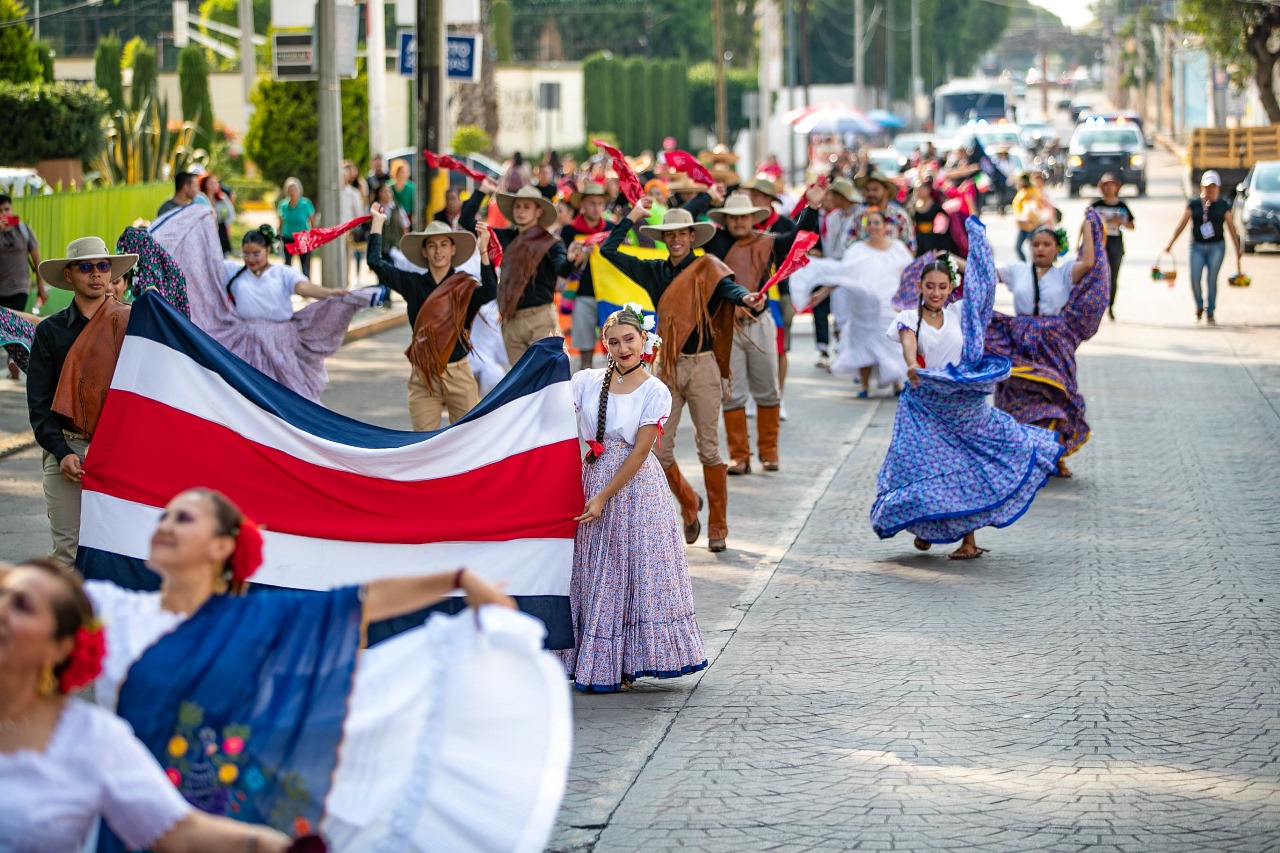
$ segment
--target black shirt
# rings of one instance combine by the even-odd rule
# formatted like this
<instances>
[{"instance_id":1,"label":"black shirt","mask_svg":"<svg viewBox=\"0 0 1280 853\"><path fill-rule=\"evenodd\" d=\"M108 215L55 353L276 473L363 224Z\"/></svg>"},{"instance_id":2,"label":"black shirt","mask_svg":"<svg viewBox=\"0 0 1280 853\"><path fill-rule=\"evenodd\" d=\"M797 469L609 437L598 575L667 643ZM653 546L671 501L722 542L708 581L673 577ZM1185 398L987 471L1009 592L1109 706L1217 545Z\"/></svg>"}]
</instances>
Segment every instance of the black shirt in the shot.
<instances>
[{"instance_id":1,"label":"black shirt","mask_svg":"<svg viewBox=\"0 0 1280 853\"><path fill-rule=\"evenodd\" d=\"M421 274L399 269L381 254L381 234L370 234L368 261L369 268L374 272L381 284L395 291L405 298L407 315L411 327L415 323L418 314L428 297L443 281L435 281L429 272ZM466 314L466 325L469 329L481 306L495 299L497 294L497 277L492 264L482 263L480 284L473 293ZM460 338L449 359L450 363L459 361L468 356L468 349ZM455 272L457 268L451 268L444 278L446 279Z\"/></svg>"},{"instance_id":2,"label":"black shirt","mask_svg":"<svg viewBox=\"0 0 1280 853\"><path fill-rule=\"evenodd\" d=\"M539 263L532 282L525 290L517 306L517 310L552 304L557 288L557 277L570 277L576 268L568 259L565 244L555 241ZM459 223L459 229L475 232L477 214L485 194L477 190L467 199L462 208ZM492 233L504 249L521 233L515 228L493 228Z\"/></svg>"},{"instance_id":3,"label":"black shirt","mask_svg":"<svg viewBox=\"0 0 1280 853\"><path fill-rule=\"evenodd\" d=\"M678 265L674 265L668 260L643 260L621 253L619 249L632 225L632 220L625 218L615 224L600 250L603 257L615 266L626 276L645 289L656 306L667 288L675 278L697 259L692 252ZM744 305L744 301L750 294L746 289L736 283L730 275L718 281L715 291L708 302L708 313L713 316L719 309L722 301L726 300L736 305ZM688 354L711 351L713 346L712 329L704 328L701 335L702 346L699 348L699 334L696 329L681 346L681 353Z\"/></svg>"},{"instance_id":4,"label":"black shirt","mask_svg":"<svg viewBox=\"0 0 1280 853\"><path fill-rule=\"evenodd\" d=\"M594 287L589 258L582 266L576 292L578 296L594 298ZM571 222L562 226L560 233L561 239L566 248L572 245L578 235L589 236L592 232L579 231ZM604 226L603 230L608 231L608 223L601 221Z\"/></svg>"},{"instance_id":5,"label":"black shirt","mask_svg":"<svg viewBox=\"0 0 1280 853\"><path fill-rule=\"evenodd\" d=\"M1123 200L1118 199L1112 204L1099 197L1091 203L1090 207L1098 211L1104 220L1111 219L1119 220L1116 225L1106 224L1107 234L1107 239L1123 241L1123 237L1120 226L1126 223L1134 223L1133 213Z\"/></svg>"},{"instance_id":6,"label":"black shirt","mask_svg":"<svg viewBox=\"0 0 1280 853\"><path fill-rule=\"evenodd\" d=\"M1191 215L1190 225L1192 230L1192 239L1194 243L1210 243L1223 242L1225 234L1224 227L1226 213L1230 210L1230 205L1225 199L1219 198L1209 204L1207 212L1201 198L1197 197L1191 200L1189 204ZM1201 231L1201 225L1206 222L1212 227L1212 237L1206 237Z\"/></svg>"},{"instance_id":7,"label":"black shirt","mask_svg":"<svg viewBox=\"0 0 1280 853\"><path fill-rule=\"evenodd\" d=\"M772 225L769 232L775 234L773 246L773 263L778 266L784 261L799 233L803 231L818 232L819 220L817 211L807 206L796 223L787 217L779 216ZM718 227L714 235L702 248L707 252L724 260L737 241L726 228ZM704 193L683 207L697 218L701 213L705 213L710 201L710 196ZM749 283L753 288L759 288L772 274L771 270L765 269L761 281ZM702 206L702 198L706 198L706 207Z\"/></svg>"},{"instance_id":8,"label":"black shirt","mask_svg":"<svg viewBox=\"0 0 1280 853\"><path fill-rule=\"evenodd\" d=\"M77 428L70 420L55 413L51 409L64 364L70 349L89 322L73 301L67 308L55 313L36 325L30 354L26 388L30 421L35 438L41 447L53 455L59 462L73 452L63 435L63 430L78 432Z\"/></svg>"}]
</instances>

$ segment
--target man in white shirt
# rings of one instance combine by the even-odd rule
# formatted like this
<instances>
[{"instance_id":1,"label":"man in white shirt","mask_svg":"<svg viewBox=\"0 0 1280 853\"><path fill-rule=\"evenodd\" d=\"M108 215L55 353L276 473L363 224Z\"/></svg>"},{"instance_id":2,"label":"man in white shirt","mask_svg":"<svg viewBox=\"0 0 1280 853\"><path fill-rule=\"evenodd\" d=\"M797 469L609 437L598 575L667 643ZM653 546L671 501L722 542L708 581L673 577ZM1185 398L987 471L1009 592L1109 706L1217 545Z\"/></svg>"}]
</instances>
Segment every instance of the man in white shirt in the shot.
<instances>
[{"instance_id":1,"label":"man in white shirt","mask_svg":"<svg viewBox=\"0 0 1280 853\"><path fill-rule=\"evenodd\" d=\"M824 259L840 260L853 238L853 225L856 206L859 200L852 183L848 179L841 178L832 182L827 193L827 206L821 231L821 244ZM830 366L830 301L829 297L812 306L814 322L816 347L818 351L817 367L825 368Z\"/></svg>"}]
</instances>

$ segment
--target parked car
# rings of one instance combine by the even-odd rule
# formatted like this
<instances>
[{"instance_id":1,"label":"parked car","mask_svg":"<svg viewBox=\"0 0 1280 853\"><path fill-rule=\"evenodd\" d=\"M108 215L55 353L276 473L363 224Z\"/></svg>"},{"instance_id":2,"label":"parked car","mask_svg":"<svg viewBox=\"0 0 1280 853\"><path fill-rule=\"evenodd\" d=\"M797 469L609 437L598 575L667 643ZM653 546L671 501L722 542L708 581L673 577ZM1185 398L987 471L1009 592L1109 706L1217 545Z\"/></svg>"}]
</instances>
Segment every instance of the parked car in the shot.
<instances>
[{"instance_id":1,"label":"parked car","mask_svg":"<svg viewBox=\"0 0 1280 853\"><path fill-rule=\"evenodd\" d=\"M895 136L892 142L892 147L901 153L905 157L910 158L915 151L923 151L928 143L934 139L931 133L900 133Z\"/></svg>"},{"instance_id":2,"label":"parked car","mask_svg":"<svg viewBox=\"0 0 1280 853\"><path fill-rule=\"evenodd\" d=\"M895 147L891 148L872 149L867 152L868 159L873 169L881 172L890 177L900 176L908 164L907 156Z\"/></svg>"},{"instance_id":3,"label":"parked car","mask_svg":"<svg viewBox=\"0 0 1280 853\"><path fill-rule=\"evenodd\" d=\"M1280 245L1280 159L1256 162L1244 180L1236 187L1234 219L1241 245L1246 253L1254 253L1259 244Z\"/></svg>"},{"instance_id":4,"label":"parked car","mask_svg":"<svg viewBox=\"0 0 1280 853\"><path fill-rule=\"evenodd\" d=\"M1070 196L1076 196L1083 186L1096 184L1104 173L1114 173L1123 184L1136 185L1139 195L1146 195L1147 183L1145 169L1145 141L1141 130L1134 124L1087 122L1077 126L1068 147L1066 177Z\"/></svg>"}]
</instances>

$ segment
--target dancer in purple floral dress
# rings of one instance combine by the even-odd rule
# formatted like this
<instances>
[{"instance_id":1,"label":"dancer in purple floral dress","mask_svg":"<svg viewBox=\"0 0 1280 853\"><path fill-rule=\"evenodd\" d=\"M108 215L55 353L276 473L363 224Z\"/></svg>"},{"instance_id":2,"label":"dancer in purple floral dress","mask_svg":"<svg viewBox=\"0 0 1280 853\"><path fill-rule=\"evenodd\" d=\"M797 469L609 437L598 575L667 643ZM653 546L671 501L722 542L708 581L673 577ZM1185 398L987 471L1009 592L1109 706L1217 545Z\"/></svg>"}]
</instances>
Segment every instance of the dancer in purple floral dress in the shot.
<instances>
[{"instance_id":1,"label":"dancer in purple floral dress","mask_svg":"<svg viewBox=\"0 0 1280 853\"><path fill-rule=\"evenodd\" d=\"M638 677L673 678L705 668L707 660L694 612L691 583L681 528L660 463L651 451L671 408L671 396L665 384L648 374L642 357L658 339L647 330L638 306L628 306L607 318L601 334L610 354L607 368L581 371L573 377L572 388L581 434L590 446L583 472L583 486L587 499L576 538L570 594L576 649L558 652L578 690L601 692L624 690Z\"/></svg>"},{"instance_id":2,"label":"dancer in purple floral dress","mask_svg":"<svg viewBox=\"0 0 1280 853\"><path fill-rule=\"evenodd\" d=\"M973 559L986 552L975 544L975 530L985 526L1004 527L1016 521L1028 508L1038 490L1048 481L1063 450L1052 431L1019 423L986 401L995 384L1010 374L1009 358L984 353L984 338L991 317L996 276L984 226L972 217L967 224L970 248L962 299L948 304L956 283L949 264L939 260L922 265L921 296L916 309L901 312L886 333L902 344L910 382L899 400L890 447L877 478L877 496L871 512L872 527L882 539L907 529L915 535L915 547L925 551L934 543L963 542L950 556L954 559Z\"/></svg>"},{"instance_id":3,"label":"dancer in purple floral dress","mask_svg":"<svg viewBox=\"0 0 1280 853\"><path fill-rule=\"evenodd\" d=\"M22 371L26 372L34 333L35 323L39 318L23 313L0 307L0 346L4 347L9 357Z\"/></svg>"}]
</instances>

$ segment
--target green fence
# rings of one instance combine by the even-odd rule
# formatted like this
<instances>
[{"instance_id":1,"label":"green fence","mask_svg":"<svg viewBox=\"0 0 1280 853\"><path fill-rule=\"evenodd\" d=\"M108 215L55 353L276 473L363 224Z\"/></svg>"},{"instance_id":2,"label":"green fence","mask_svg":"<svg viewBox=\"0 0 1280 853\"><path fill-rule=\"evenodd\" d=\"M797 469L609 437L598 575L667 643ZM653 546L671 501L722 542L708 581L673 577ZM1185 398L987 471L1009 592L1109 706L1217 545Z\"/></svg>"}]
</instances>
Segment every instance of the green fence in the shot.
<instances>
[{"instance_id":1,"label":"green fence","mask_svg":"<svg viewBox=\"0 0 1280 853\"><path fill-rule=\"evenodd\" d=\"M173 192L171 182L118 186L13 199L14 213L31 228L40 244L40 255L46 259L64 256L67 243L80 237L99 236L112 248L124 229L139 218L147 220L154 218L158 208ZM72 297L69 291L51 289L51 299L41 313L47 314L65 307ZM34 303L34 288L30 305Z\"/></svg>"}]
</instances>

